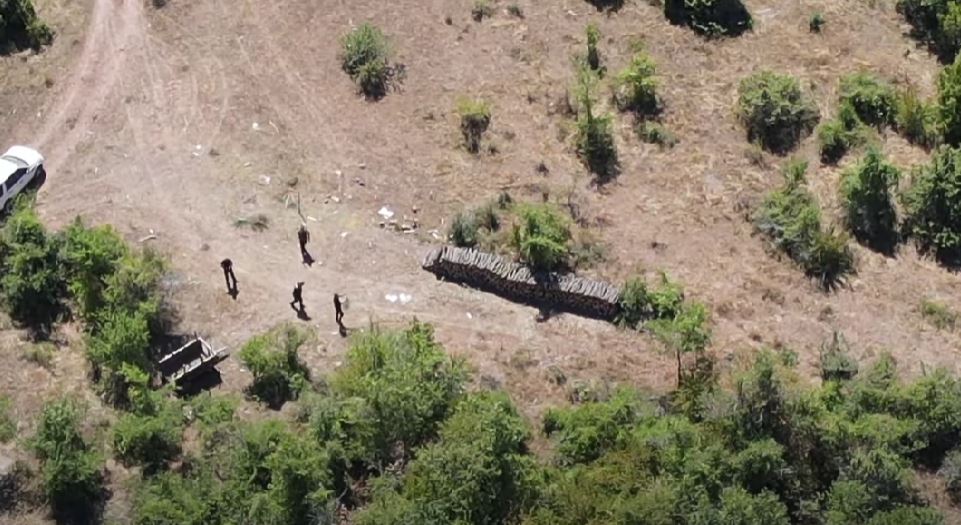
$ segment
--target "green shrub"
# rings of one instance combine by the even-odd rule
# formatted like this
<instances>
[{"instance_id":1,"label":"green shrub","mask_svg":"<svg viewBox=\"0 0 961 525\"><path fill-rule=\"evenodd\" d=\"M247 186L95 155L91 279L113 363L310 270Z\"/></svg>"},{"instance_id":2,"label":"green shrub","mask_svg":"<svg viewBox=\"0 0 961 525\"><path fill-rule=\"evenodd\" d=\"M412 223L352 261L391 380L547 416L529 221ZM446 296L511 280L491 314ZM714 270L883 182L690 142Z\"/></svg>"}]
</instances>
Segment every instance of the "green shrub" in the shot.
<instances>
[{"instance_id":1,"label":"green shrub","mask_svg":"<svg viewBox=\"0 0 961 525\"><path fill-rule=\"evenodd\" d=\"M475 0L471 10L471 15L475 22L479 22L486 18L492 17L494 13L494 9L488 0Z\"/></svg>"},{"instance_id":2,"label":"green shrub","mask_svg":"<svg viewBox=\"0 0 961 525\"><path fill-rule=\"evenodd\" d=\"M36 364L48 370L52 368L55 355L57 350L56 346L49 342L44 341L36 343L30 344L24 348L23 354L23 358L28 361Z\"/></svg>"},{"instance_id":3,"label":"green shrub","mask_svg":"<svg viewBox=\"0 0 961 525\"><path fill-rule=\"evenodd\" d=\"M118 458L126 465L141 465L148 472L154 472L165 469L168 462L176 458L181 453L182 429L182 416L172 407L155 414L148 415L130 414L123 415L113 428L113 446Z\"/></svg>"},{"instance_id":4,"label":"green shrub","mask_svg":"<svg viewBox=\"0 0 961 525\"><path fill-rule=\"evenodd\" d=\"M364 23L354 29L342 39L342 68L358 85L365 96L372 98L378 98L386 94L391 78L391 73L389 64L390 50L387 38L380 29L368 23Z\"/></svg>"},{"instance_id":5,"label":"green shrub","mask_svg":"<svg viewBox=\"0 0 961 525\"><path fill-rule=\"evenodd\" d=\"M596 86L597 78L593 72L586 70L580 72L577 89L578 115L576 125L575 143L577 152L589 170L602 182L606 181L616 176L618 168L618 156L614 139L612 118L609 114L595 115L595 102L593 92Z\"/></svg>"},{"instance_id":6,"label":"green shrub","mask_svg":"<svg viewBox=\"0 0 961 525\"><path fill-rule=\"evenodd\" d=\"M671 350L678 356L687 353L699 353L704 351L710 343L711 337L709 322L709 315L705 306L699 303L693 303L688 305L684 305L675 315L658 317L648 323L648 329ZM684 380L679 374L679 382Z\"/></svg>"},{"instance_id":7,"label":"green shrub","mask_svg":"<svg viewBox=\"0 0 961 525\"><path fill-rule=\"evenodd\" d=\"M545 414L543 420L543 430L546 435L555 439L557 443L557 461L561 464L588 463L598 458L617 444L637 421L651 414L652 409L643 403L636 392L629 390L619 390L610 400L603 402L589 402L576 407L559 409L549 409Z\"/></svg>"},{"instance_id":8,"label":"green shrub","mask_svg":"<svg viewBox=\"0 0 961 525\"><path fill-rule=\"evenodd\" d=\"M819 128L818 133L819 152L822 162L830 164L836 163L850 150L867 142L867 130L860 120L853 106L849 103L842 103L839 109L839 114L836 119L826 122Z\"/></svg>"},{"instance_id":9,"label":"green shrub","mask_svg":"<svg viewBox=\"0 0 961 525\"><path fill-rule=\"evenodd\" d=\"M83 416L82 407L68 400L64 399L46 404L41 414L36 434L31 443L34 451L41 464L44 492L56 516L68 521L87 522L95 512L102 493L102 460L89 448L80 431L80 423Z\"/></svg>"},{"instance_id":10,"label":"green shrub","mask_svg":"<svg viewBox=\"0 0 961 525\"><path fill-rule=\"evenodd\" d=\"M57 238L48 234L32 209L21 201L0 232L0 299L13 319L39 333L46 333L63 310L63 301L65 294L65 284L60 270L59 245Z\"/></svg>"},{"instance_id":11,"label":"green shrub","mask_svg":"<svg viewBox=\"0 0 961 525\"><path fill-rule=\"evenodd\" d=\"M174 473L160 473L144 481L138 486L134 500L132 523L136 525L166 525L175 523L183 525L208 525L220 523L221 517L217 511L219 493L215 489L214 480L207 476L200 477L184 476Z\"/></svg>"},{"instance_id":12,"label":"green shrub","mask_svg":"<svg viewBox=\"0 0 961 525\"><path fill-rule=\"evenodd\" d=\"M807 162L792 162L787 167L785 173L787 181L784 187L769 194L754 215L753 220L756 229L767 237L775 248L783 251L803 269L808 276L816 278L821 286L827 289L832 288L854 270L853 254L842 236L821 229L821 212L813 196L804 187L804 173L807 167Z\"/></svg>"},{"instance_id":13,"label":"green shrub","mask_svg":"<svg viewBox=\"0 0 961 525\"><path fill-rule=\"evenodd\" d=\"M897 9L913 27L913 36L930 46L940 57L944 61L952 61L961 46L961 34L958 30L960 26L961 10L955 0L898 0L896 5Z\"/></svg>"},{"instance_id":14,"label":"green shrub","mask_svg":"<svg viewBox=\"0 0 961 525\"><path fill-rule=\"evenodd\" d=\"M932 300L922 299L920 306L921 315L925 319L939 330L953 330L957 324L958 314L952 310L946 305Z\"/></svg>"},{"instance_id":15,"label":"green shrub","mask_svg":"<svg viewBox=\"0 0 961 525\"><path fill-rule=\"evenodd\" d=\"M457 112L461 118L460 127L468 152L476 153L479 151L482 136L489 126L491 121L491 113L490 106L483 100L462 99L457 106Z\"/></svg>"},{"instance_id":16,"label":"green shrub","mask_svg":"<svg viewBox=\"0 0 961 525\"><path fill-rule=\"evenodd\" d=\"M524 18L524 14L523 10L518 3L513 3L508 5L507 10L508 14L517 18Z\"/></svg>"},{"instance_id":17,"label":"green shrub","mask_svg":"<svg viewBox=\"0 0 961 525\"><path fill-rule=\"evenodd\" d=\"M866 525L944 525L945 521L941 513L936 509L928 507L910 506L900 506L890 511L880 512L874 515Z\"/></svg>"},{"instance_id":18,"label":"green shrub","mask_svg":"<svg viewBox=\"0 0 961 525\"><path fill-rule=\"evenodd\" d=\"M765 491L755 494L738 487L728 487L723 490L721 496L721 507L719 511L719 523L725 523L747 525L787 525L791 523L786 506L772 493Z\"/></svg>"},{"instance_id":19,"label":"green shrub","mask_svg":"<svg viewBox=\"0 0 961 525\"><path fill-rule=\"evenodd\" d=\"M309 370L299 357L299 349L311 339L311 333L292 325L283 325L265 334L252 338L244 345L239 354L242 361L252 374L254 379L248 390L251 395L274 409L279 409L286 401L296 400L302 391L308 387L310 378Z\"/></svg>"},{"instance_id":20,"label":"green shrub","mask_svg":"<svg viewBox=\"0 0 961 525\"><path fill-rule=\"evenodd\" d=\"M954 146L961 146L961 58L956 58L953 64L947 66L940 72L938 80L938 107L940 116L939 121L940 129L942 130L944 143Z\"/></svg>"},{"instance_id":21,"label":"green shrub","mask_svg":"<svg viewBox=\"0 0 961 525\"><path fill-rule=\"evenodd\" d=\"M665 0L664 5L665 15L672 24L689 26L696 32L709 36L737 36L751 29L753 25L752 17L746 8L740 0Z\"/></svg>"},{"instance_id":22,"label":"green shrub","mask_svg":"<svg viewBox=\"0 0 961 525\"><path fill-rule=\"evenodd\" d=\"M526 452L527 427L508 398L502 393L482 393L465 398L442 428L440 442L423 447L409 466L398 495L389 493L379 498L357 518L359 524L410 523L457 523L472 524L505 523L527 506L536 492L532 474L536 471L536 464Z\"/></svg>"},{"instance_id":23,"label":"green shrub","mask_svg":"<svg viewBox=\"0 0 961 525\"><path fill-rule=\"evenodd\" d=\"M813 33L820 33L822 29L826 22L824 17L820 12L816 12L812 14L809 20L809 31Z\"/></svg>"},{"instance_id":24,"label":"green shrub","mask_svg":"<svg viewBox=\"0 0 961 525\"><path fill-rule=\"evenodd\" d=\"M115 272L106 277L103 295L104 306L97 317L97 322L88 328L96 334L103 322L115 314L123 314L139 316L146 320L151 337L165 334L171 322L170 308L162 293L162 280L167 273L167 264L159 254L150 250L146 250L139 254L130 254L120 260Z\"/></svg>"},{"instance_id":25,"label":"green shrub","mask_svg":"<svg viewBox=\"0 0 961 525\"><path fill-rule=\"evenodd\" d=\"M842 77L840 84L840 101L842 105L849 104L855 111L860 120L869 125L878 127L893 123L896 111L896 94L894 88L889 84L868 73L857 73Z\"/></svg>"},{"instance_id":26,"label":"green shrub","mask_svg":"<svg viewBox=\"0 0 961 525\"><path fill-rule=\"evenodd\" d=\"M629 65L618 74L615 90L615 101L619 109L623 111L631 111L641 117L652 116L659 112L660 104L656 93L657 83L655 77L656 67L653 61L646 53L638 52L633 56Z\"/></svg>"},{"instance_id":27,"label":"green shrub","mask_svg":"<svg viewBox=\"0 0 961 525\"><path fill-rule=\"evenodd\" d=\"M365 460L371 463L392 458L398 445L404 457L413 449L434 437L438 428L462 394L465 385L466 373L461 362L448 357L439 343L435 342L430 325L415 323L403 332L387 332L375 331L362 334L352 341L345 363L330 379L331 390L340 399L359 398L365 400L366 407L353 411L358 414L370 409L373 428L369 430L370 438L354 448L370 451Z\"/></svg>"},{"instance_id":28,"label":"green shrub","mask_svg":"<svg viewBox=\"0 0 961 525\"><path fill-rule=\"evenodd\" d=\"M640 139L647 143L659 145L662 148L672 148L679 142L675 135L661 124L656 122L644 121L638 123L635 128Z\"/></svg>"},{"instance_id":29,"label":"green shrub","mask_svg":"<svg viewBox=\"0 0 961 525\"><path fill-rule=\"evenodd\" d=\"M802 93L798 81L791 76L762 71L742 80L739 87L739 98L737 110L738 118L747 129L749 142L757 141L767 150L777 153L784 153L795 147L802 138L813 130L819 118L818 109L808 97Z\"/></svg>"},{"instance_id":30,"label":"green shrub","mask_svg":"<svg viewBox=\"0 0 961 525\"><path fill-rule=\"evenodd\" d=\"M931 147L937 145L940 140L938 136L938 108L921 100L914 88L898 93L896 101L895 128L910 142L923 147Z\"/></svg>"},{"instance_id":31,"label":"green shrub","mask_svg":"<svg viewBox=\"0 0 961 525\"><path fill-rule=\"evenodd\" d=\"M79 217L62 232L63 241L60 254L67 280L67 286L76 308L76 313L85 321L93 321L95 316L104 306L104 290L106 286L106 278L116 272L121 260L128 255L128 250L123 240L115 230L108 225L92 228L85 227Z\"/></svg>"},{"instance_id":32,"label":"green shrub","mask_svg":"<svg viewBox=\"0 0 961 525\"><path fill-rule=\"evenodd\" d=\"M473 247L477 244L479 227L476 218L472 212L458 212L453 219L449 231L449 237L455 246L468 248Z\"/></svg>"},{"instance_id":33,"label":"green shrub","mask_svg":"<svg viewBox=\"0 0 961 525\"><path fill-rule=\"evenodd\" d=\"M920 168L914 175L911 186L905 193L903 197L906 218L904 231L907 235L913 236L923 253L931 253L944 264L953 265L961 261L961 202L956 197L961 191L961 150L943 147L934 154L930 164Z\"/></svg>"},{"instance_id":34,"label":"green shrub","mask_svg":"<svg viewBox=\"0 0 961 525\"><path fill-rule=\"evenodd\" d=\"M37 16L31 0L4 0L0 5L0 53L6 53L20 49L31 48L37 50L43 46L48 45L52 42L54 34Z\"/></svg>"},{"instance_id":35,"label":"green shrub","mask_svg":"<svg viewBox=\"0 0 961 525\"><path fill-rule=\"evenodd\" d=\"M852 379L858 372L858 363L849 355L849 348L841 333L835 332L831 340L821 345L820 352L820 367L822 379L826 381L843 381Z\"/></svg>"},{"instance_id":36,"label":"green shrub","mask_svg":"<svg viewBox=\"0 0 961 525\"><path fill-rule=\"evenodd\" d=\"M892 253L898 241L897 216L893 195L900 178L900 173L897 168L886 161L880 151L872 148L859 164L843 173L840 186L841 204L844 210L844 221L847 227L858 240L876 250L886 253Z\"/></svg>"},{"instance_id":37,"label":"green shrub","mask_svg":"<svg viewBox=\"0 0 961 525\"><path fill-rule=\"evenodd\" d=\"M587 46L586 61L587 66L592 70L596 72L601 72L600 55L597 46L601 36L598 26L594 23L589 23L586 27L586 44Z\"/></svg>"},{"instance_id":38,"label":"green shrub","mask_svg":"<svg viewBox=\"0 0 961 525\"><path fill-rule=\"evenodd\" d=\"M119 370L124 365L132 365L143 370L148 370L151 365L148 358L148 352L150 344L150 334L147 320L140 314L120 311L106 313L101 319L101 326L97 333L89 337L87 343L87 355L90 361L96 366Z\"/></svg>"},{"instance_id":39,"label":"green shrub","mask_svg":"<svg viewBox=\"0 0 961 525\"><path fill-rule=\"evenodd\" d=\"M553 271L565 265L568 261L570 253L569 244L571 240L571 234L568 222L562 214L549 204L521 206L519 210L519 223L514 226L511 242L521 259L529 265L536 271Z\"/></svg>"}]
</instances>

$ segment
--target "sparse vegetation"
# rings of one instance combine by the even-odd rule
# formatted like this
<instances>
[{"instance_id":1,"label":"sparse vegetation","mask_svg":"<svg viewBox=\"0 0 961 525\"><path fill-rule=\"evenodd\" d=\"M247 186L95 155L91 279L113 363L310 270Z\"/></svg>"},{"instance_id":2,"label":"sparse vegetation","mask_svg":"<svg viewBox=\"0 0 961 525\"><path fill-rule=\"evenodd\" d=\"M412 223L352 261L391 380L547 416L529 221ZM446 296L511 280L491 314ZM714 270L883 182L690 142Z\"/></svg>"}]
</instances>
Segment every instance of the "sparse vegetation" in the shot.
<instances>
[{"instance_id":1,"label":"sparse vegetation","mask_svg":"<svg viewBox=\"0 0 961 525\"><path fill-rule=\"evenodd\" d=\"M593 71L599 74L603 74L601 66L600 54L597 47L600 39L600 32L598 26L593 23L589 23L586 28L586 44L587 48L586 57L586 65Z\"/></svg>"},{"instance_id":2,"label":"sparse vegetation","mask_svg":"<svg viewBox=\"0 0 961 525\"><path fill-rule=\"evenodd\" d=\"M930 163L917 170L912 178L912 184L903 197L906 218L904 232L914 238L921 250L926 253L931 253L941 262L948 265L954 265L961 261L961 202L956 197L961 189L961 150L942 147L934 155Z\"/></svg>"},{"instance_id":3,"label":"sparse vegetation","mask_svg":"<svg viewBox=\"0 0 961 525\"><path fill-rule=\"evenodd\" d=\"M784 153L794 148L802 138L813 130L819 119L817 107L813 103L801 90L798 81L790 76L763 71L742 80L739 88L738 117L747 129L749 141L756 141L769 151L776 153Z\"/></svg>"},{"instance_id":4,"label":"sparse vegetation","mask_svg":"<svg viewBox=\"0 0 961 525\"><path fill-rule=\"evenodd\" d=\"M457 106L457 112L460 117L460 127L465 143L467 150L472 153L479 152L482 137L488 128L491 122L491 112L489 104L482 100L474 99L462 99Z\"/></svg>"},{"instance_id":5,"label":"sparse vegetation","mask_svg":"<svg viewBox=\"0 0 961 525\"><path fill-rule=\"evenodd\" d=\"M56 347L48 342L44 341L28 345L24 348L23 357L28 361L36 364L44 368L49 369L52 367L54 358L56 353Z\"/></svg>"},{"instance_id":6,"label":"sparse vegetation","mask_svg":"<svg viewBox=\"0 0 961 525\"><path fill-rule=\"evenodd\" d=\"M53 31L39 19L34 8L32 0L5 0L0 3L0 55L21 49L39 49L43 46L48 45L52 42L54 35Z\"/></svg>"},{"instance_id":7,"label":"sparse vegetation","mask_svg":"<svg viewBox=\"0 0 961 525\"><path fill-rule=\"evenodd\" d=\"M5 396L0 396L0 443L6 443L12 440L16 437L17 425L11 414L11 402L9 397Z\"/></svg>"},{"instance_id":8,"label":"sparse vegetation","mask_svg":"<svg viewBox=\"0 0 961 525\"><path fill-rule=\"evenodd\" d=\"M809 22L809 31L813 33L820 33L822 30L826 22L824 16L820 12L816 12L811 15Z\"/></svg>"},{"instance_id":9,"label":"sparse vegetation","mask_svg":"<svg viewBox=\"0 0 961 525\"><path fill-rule=\"evenodd\" d=\"M392 70L389 63L390 57L390 48L387 38L380 29L368 23L364 23L353 30L344 37L342 43L342 68L358 85L361 91L366 97L376 99L385 95L392 79Z\"/></svg>"},{"instance_id":10,"label":"sparse vegetation","mask_svg":"<svg viewBox=\"0 0 961 525\"><path fill-rule=\"evenodd\" d=\"M824 381L845 381L853 379L858 374L858 364L851 356L849 352L849 347L842 334L835 332L830 340L821 345L820 352L820 364L821 376Z\"/></svg>"},{"instance_id":11,"label":"sparse vegetation","mask_svg":"<svg viewBox=\"0 0 961 525\"><path fill-rule=\"evenodd\" d=\"M637 124L635 128L640 139L647 143L656 144L664 148L671 149L679 142L675 135L661 124L657 122L644 121Z\"/></svg>"},{"instance_id":12,"label":"sparse vegetation","mask_svg":"<svg viewBox=\"0 0 961 525\"><path fill-rule=\"evenodd\" d=\"M944 304L933 300L923 299L920 305L920 311L923 318L936 328L940 330L953 330L956 326L958 319L958 314Z\"/></svg>"},{"instance_id":13,"label":"sparse vegetation","mask_svg":"<svg viewBox=\"0 0 961 525\"><path fill-rule=\"evenodd\" d=\"M246 217L237 218L233 223L234 227L239 228L245 227L257 232L262 232L268 229L270 225L270 219L266 215L261 213Z\"/></svg>"},{"instance_id":14,"label":"sparse vegetation","mask_svg":"<svg viewBox=\"0 0 961 525\"><path fill-rule=\"evenodd\" d=\"M493 8L488 0L475 0L471 10L471 16L475 22L480 22L485 18L489 18L493 16L494 12Z\"/></svg>"},{"instance_id":15,"label":"sparse vegetation","mask_svg":"<svg viewBox=\"0 0 961 525\"><path fill-rule=\"evenodd\" d=\"M664 12L669 21L674 24L688 26L696 32L710 37L727 36L737 36L751 29L753 25L752 17L746 8L740 0L664 0Z\"/></svg>"},{"instance_id":16,"label":"sparse vegetation","mask_svg":"<svg viewBox=\"0 0 961 525\"><path fill-rule=\"evenodd\" d=\"M839 109L839 114L837 118L822 124L818 130L819 151L822 162L829 164L837 163L848 151L863 144L868 141L868 130L858 118L854 108L850 103L842 103Z\"/></svg>"},{"instance_id":17,"label":"sparse vegetation","mask_svg":"<svg viewBox=\"0 0 961 525\"><path fill-rule=\"evenodd\" d=\"M951 62L956 56L961 45L961 6L955 0L898 0L896 5L897 9L913 27L913 35L927 45L941 57L942 61Z\"/></svg>"},{"instance_id":18,"label":"sparse vegetation","mask_svg":"<svg viewBox=\"0 0 961 525\"><path fill-rule=\"evenodd\" d=\"M938 78L938 107L940 116L939 121L940 128L943 134L943 142L956 147L961 145L961 58L957 58L953 64L945 67L941 72ZM959 11L961 17L961 4L955 4Z\"/></svg>"},{"instance_id":19,"label":"sparse vegetation","mask_svg":"<svg viewBox=\"0 0 961 525\"><path fill-rule=\"evenodd\" d=\"M872 148L858 165L844 172L841 179L841 203L844 209L846 226L859 241L883 253L892 253L898 241L897 215L893 194L901 177L898 169L886 161L878 150Z\"/></svg>"},{"instance_id":20,"label":"sparse vegetation","mask_svg":"<svg viewBox=\"0 0 961 525\"><path fill-rule=\"evenodd\" d=\"M843 236L822 229L820 209L813 196L804 186L807 163L802 161L791 161L785 169L785 187L770 193L753 216L754 227L769 239L774 247L784 252L802 268L808 276L816 279L823 288L831 289L844 280L845 276L854 272L854 257Z\"/></svg>"},{"instance_id":21,"label":"sparse vegetation","mask_svg":"<svg viewBox=\"0 0 961 525\"><path fill-rule=\"evenodd\" d=\"M524 18L524 14L523 10L518 3L513 3L508 5L507 10L508 14L517 18Z\"/></svg>"},{"instance_id":22,"label":"sparse vegetation","mask_svg":"<svg viewBox=\"0 0 961 525\"><path fill-rule=\"evenodd\" d=\"M267 333L253 338L244 345L239 354L242 361L254 377L253 382L248 391L255 398L267 404L270 408L279 409L286 401L296 400L309 383L310 377L309 371L299 356L299 349L311 340L311 334L307 331L291 325L284 325Z\"/></svg>"}]
</instances>

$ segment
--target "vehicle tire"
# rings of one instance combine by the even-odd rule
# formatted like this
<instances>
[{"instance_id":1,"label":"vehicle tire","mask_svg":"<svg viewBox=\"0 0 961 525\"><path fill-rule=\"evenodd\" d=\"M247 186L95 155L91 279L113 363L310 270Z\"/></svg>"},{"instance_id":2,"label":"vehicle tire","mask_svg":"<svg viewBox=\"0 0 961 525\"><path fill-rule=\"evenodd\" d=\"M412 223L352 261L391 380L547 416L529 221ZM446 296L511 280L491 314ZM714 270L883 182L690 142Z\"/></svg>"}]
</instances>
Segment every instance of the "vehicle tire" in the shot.
<instances>
[{"instance_id":1,"label":"vehicle tire","mask_svg":"<svg viewBox=\"0 0 961 525\"><path fill-rule=\"evenodd\" d=\"M34 189L38 189L45 183L46 177L46 172L44 167L40 166L36 175L30 185Z\"/></svg>"}]
</instances>

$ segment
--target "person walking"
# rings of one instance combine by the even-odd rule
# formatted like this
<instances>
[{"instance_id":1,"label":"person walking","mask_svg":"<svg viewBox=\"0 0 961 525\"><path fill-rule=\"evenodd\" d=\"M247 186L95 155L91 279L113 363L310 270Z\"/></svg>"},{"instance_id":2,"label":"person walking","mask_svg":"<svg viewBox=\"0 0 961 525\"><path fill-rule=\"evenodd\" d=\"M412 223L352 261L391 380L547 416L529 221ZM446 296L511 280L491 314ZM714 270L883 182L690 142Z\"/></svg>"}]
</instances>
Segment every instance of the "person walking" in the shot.
<instances>
[{"instance_id":1,"label":"person walking","mask_svg":"<svg viewBox=\"0 0 961 525\"><path fill-rule=\"evenodd\" d=\"M224 258L220 264L223 270L227 288L227 293L235 296L237 292L237 281L233 271L233 264L230 258Z\"/></svg>"},{"instance_id":2,"label":"person walking","mask_svg":"<svg viewBox=\"0 0 961 525\"><path fill-rule=\"evenodd\" d=\"M290 303L290 306L295 309L299 313L304 313L305 309L303 301L302 292L304 282L298 282L292 292L293 299Z\"/></svg>"},{"instance_id":3,"label":"person walking","mask_svg":"<svg viewBox=\"0 0 961 525\"><path fill-rule=\"evenodd\" d=\"M305 264L309 264L313 262L312 257L307 250L306 246L310 239L309 231L306 229L306 225L302 223L297 233L299 246L303 261Z\"/></svg>"}]
</instances>

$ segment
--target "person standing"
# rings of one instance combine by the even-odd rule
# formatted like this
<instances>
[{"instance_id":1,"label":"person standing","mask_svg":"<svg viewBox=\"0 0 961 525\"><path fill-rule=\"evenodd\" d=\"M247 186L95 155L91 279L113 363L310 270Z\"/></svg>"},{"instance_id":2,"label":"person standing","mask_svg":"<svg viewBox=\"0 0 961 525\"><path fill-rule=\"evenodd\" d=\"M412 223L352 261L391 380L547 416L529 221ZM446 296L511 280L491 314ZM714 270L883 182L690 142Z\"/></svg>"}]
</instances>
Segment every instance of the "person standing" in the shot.
<instances>
[{"instance_id":1,"label":"person standing","mask_svg":"<svg viewBox=\"0 0 961 525\"><path fill-rule=\"evenodd\" d=\"M233 271L232 262L230 258L225 258L220 263L223 271L227 287L227 294L235 295L237 291L237 281Z\"/></svg>"}]
</instances>

